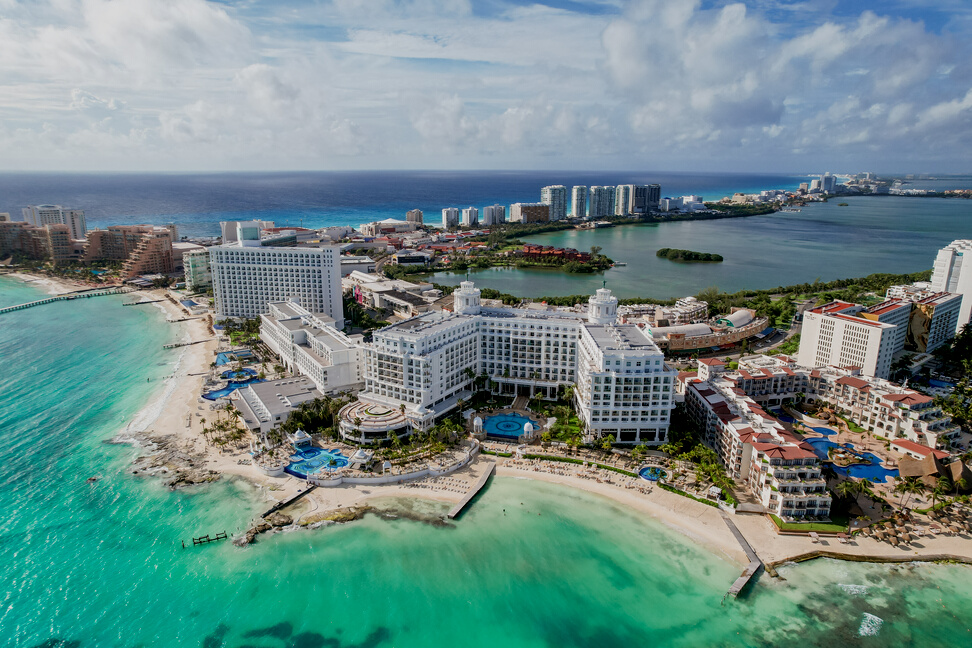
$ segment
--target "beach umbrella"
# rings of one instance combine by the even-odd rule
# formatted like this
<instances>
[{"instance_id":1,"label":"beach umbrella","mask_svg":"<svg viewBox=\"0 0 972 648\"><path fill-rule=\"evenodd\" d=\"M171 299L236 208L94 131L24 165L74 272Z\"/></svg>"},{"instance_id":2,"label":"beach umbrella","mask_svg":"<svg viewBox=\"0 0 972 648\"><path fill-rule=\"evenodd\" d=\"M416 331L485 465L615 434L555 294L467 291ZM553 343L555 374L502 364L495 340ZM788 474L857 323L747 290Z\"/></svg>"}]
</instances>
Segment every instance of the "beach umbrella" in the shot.
<instances>
[{"instance_id":1,"label":"beach umbrella","mask_svg":"<svg viewBox=\"0 0 972 648\"><path fill-rule=\"evenodd\" d=\"M890 539L890 542L892 546L897 547L900 543L900 542L897 537L892 536Z\"/></svg>"}]
</instances>

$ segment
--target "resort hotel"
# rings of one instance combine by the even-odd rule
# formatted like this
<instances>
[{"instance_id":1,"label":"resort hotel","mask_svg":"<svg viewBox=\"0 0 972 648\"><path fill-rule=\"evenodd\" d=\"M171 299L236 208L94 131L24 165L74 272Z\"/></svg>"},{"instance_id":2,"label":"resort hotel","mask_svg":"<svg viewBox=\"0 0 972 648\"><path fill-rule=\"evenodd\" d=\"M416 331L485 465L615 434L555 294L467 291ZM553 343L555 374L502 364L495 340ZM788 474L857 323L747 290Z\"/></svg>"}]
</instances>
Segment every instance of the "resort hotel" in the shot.
<instances>
[{"instance_id":1,"label":"resort hotel","mask_svg":"<svg viewBox=\"0 0 972 648\"><path fill-rule=\"evenodd\" d=\"M454 293L452 310L426 312L376 331L371 343L359 343L335 330L333 321L311 312L292 301L270 304L261 324L261 338L293 369L311 378L321 391L352 390L364 383L357 400L342 410L341 436L367 443L432 427L436 420L473 395L476 386L510 397L556 398L561 387L576 385L573 395L582 424L589 438L613 435L619 443L665 443L674 402L674 371L665 363L663 353L637 325L617 325L617 299L605 288L590 298L586 312L576 309L487 307L481 304L480 290L467 280Z\"/></svg>"}]
</instances>

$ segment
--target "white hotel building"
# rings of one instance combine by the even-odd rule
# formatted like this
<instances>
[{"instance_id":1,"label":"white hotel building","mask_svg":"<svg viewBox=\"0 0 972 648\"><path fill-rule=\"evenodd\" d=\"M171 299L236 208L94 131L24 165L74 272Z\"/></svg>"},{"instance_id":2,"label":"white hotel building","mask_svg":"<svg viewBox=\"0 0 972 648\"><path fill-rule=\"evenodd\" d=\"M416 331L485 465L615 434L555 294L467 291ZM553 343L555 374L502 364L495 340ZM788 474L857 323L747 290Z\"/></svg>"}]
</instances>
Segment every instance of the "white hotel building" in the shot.
<instances>
[{"instance_id":1,"label":"white hotel building","mask_svg":"<svg viewBox=\"0 0 972 648\"><path fill-rule=\"evenodd\" d=\"M237 224L237 242L209 248L216 317L254 318L269 311L269 303L290 300L297 301L310 312L324 314L334 319L336 328L343 328L343 310L339 246L322 244L314 247L262 247L258 227L242 222Z\"/></svg>"},{"instance_id":2,"label":"white hotel building","mask_svg":"<svg viewBox=\"0 0 972 648\"><path fill-rule=\"evenodd\" d=\"M863 306L840 301L835 301L805 312L797 361L799 365L809 367L829 366L844 367L859 367L863 375L888 378L893 354L900 350L901 337L899 327L894 324L873 320L860 316Z\"/></svg>"},{"instance_id":3,"label":"white hotel building","mask_svg":"<svg viewBox=\"0 0 972 648\"><path fill-rule=\"evenodd\" d=\"M495 391L503 394L555 396L559 386L576 384L575 395L579 416L591 437L613 434L620 443L663 443L667 438L675 372L665 364L661 350L635 326L616 326L617 299L605 288L589 299L588 312L481 307L480 290L467 280L454 293L454 312L429 312L375 332L373 343L364 345L364 388L358 400L397 409L404 404L406 417L414 429L428 429L438 417L454 408L458 400L470 397L474 378L485 373Z\"/></svg>"},{"instance_id":4,"label":"white hotel building","mask_svg":"<svg viewBox=\"0 0 972 648\"><path fill-rule=\"evenodd\" d=\"M963 300L958 318L958 332L969 322L972 315L972 261L965 263L966 254L972 259L972 240L956 240L938 251L934 264L933 272L930 282L932 291L957 293L963 296Z\"/></svg>"}]
</instances>

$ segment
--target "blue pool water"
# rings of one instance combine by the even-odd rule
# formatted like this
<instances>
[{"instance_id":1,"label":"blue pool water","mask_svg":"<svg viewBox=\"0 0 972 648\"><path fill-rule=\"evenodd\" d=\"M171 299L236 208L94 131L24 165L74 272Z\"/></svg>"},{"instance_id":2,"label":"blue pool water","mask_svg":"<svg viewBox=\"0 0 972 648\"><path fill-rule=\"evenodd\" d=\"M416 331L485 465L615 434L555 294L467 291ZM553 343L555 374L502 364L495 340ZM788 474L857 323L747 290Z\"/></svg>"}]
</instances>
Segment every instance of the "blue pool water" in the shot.
<instances>
[{"instance_id":1,"label":"blue pool water","mask_svg":"<svg viewBox=\"0 0 972 648\"><path fill-rule=\"evenodd\" d=\"M810 429L823 435L829 437L837 434L837 432L831 428L821 427L810 427Z\"/></svg>"},{"instance_id":2,"label":"blue pool water","mask_svg":"<svg viewBox=\"0 0 972 648\"><path fill-rule=\"evenodd\" d=\"M484 421L484 430L488 436L516 439L523 434L524 425L529 422L533 425L535 430L539 430L539 424L535 421L525 416L514 413L505 413L489 416Z\"/></svg>"},{"instance_id":3,"label":"blue pool water","mask_svg":"<svg viewBox=\"0 0 972 648\"><path fill-rule=\"evenodd\" d=\"M227 386L224 388L203 394L203 398L210 400L216 400L227 396L237 389L250 384L264 382L264 380L256 378L252 378L244 381L228 381Z\"/></svg>"},{"instance_id":4,"label":"blue pool water","mask_svg":"<svg viewBox=\"0 0 972 648\"><path fill-rule=\"evenodd\" d=\"M248 377L252 377L257 375L256 370L249 368L243 368L239 371L233 371L231 370L222 372L221 377L224 379L228 379L232 378L237 380L244 379L244 380Z\"/></svg>"},{"instance_id":5,"label":"blue pool water","mask_svg":"<svg viewBox=\"0 0 972 648\"><path fill-rule=\"evenodd\" d=\"M306 479L308 475L312 475L324 471L333 471L348 465L348 460L342 454L340 449L329 450L312 447L304 447L296 450L294 455L290 457L291 463L285 468L285 472L302 479Z\"/></svg>"},{"instance_id":6,"label":"blue pool water","mask_svg":"<svg viewBox=\"0 0 972 648\"><path fill-rule=\"evenodd\" d=\"M640 469L639 474L642 478L651 481L657 481L662 478L666 477L666 472L660 468L651 466Z\"/></svg>"},{"instance_id":7,"label":"blue pool water","mask_svg":"<svg viewBox=\"0 0 972 648\"><path fill-rule=\"evenodd\" d=\"M233 357L239 360L244 360L252 357L252 352L246 349L232 352L222 352L217 354L216 365L221 366L235 361L229 358ZM223 327L218 327L214 326L214 328L220 329Z\"/></svg>"},{"instance_id":8,"label":"blue pool water","mask_svg":"<svg viewBox=\"0 0 972 648\"><path fill-rule=\"evenodd\" d=\"M833 465L835 472L840 475L869 480L876 483L883 483L890 477L898 478L899 474L897 470L884 468L879 457L872 453L857 451L852 444L838 444L828 439L818 438L806 438L806 442L810 443L818 457L827 461L829 449L839 447L850 451L863 462L844 467Z\"/></svg>"}]
</instances>

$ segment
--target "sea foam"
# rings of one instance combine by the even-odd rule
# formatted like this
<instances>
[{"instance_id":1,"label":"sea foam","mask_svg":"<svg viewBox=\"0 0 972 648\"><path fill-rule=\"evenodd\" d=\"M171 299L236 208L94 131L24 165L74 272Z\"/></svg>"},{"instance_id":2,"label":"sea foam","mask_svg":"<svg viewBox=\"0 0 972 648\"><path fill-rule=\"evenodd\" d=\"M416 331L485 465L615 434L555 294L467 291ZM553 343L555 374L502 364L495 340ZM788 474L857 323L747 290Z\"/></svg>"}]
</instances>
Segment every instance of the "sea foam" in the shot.
<instances>
[{"instance_id":1,"label":"sea foam","mask_svg":"<svg viewBox=\"0 0 972 648\"><path fill-rule=\"evenodd\" d=\"M877 636L883 624L883 619L875 615L865 612L859 628L859 636Z\"/></svg>"}]
</instances>

